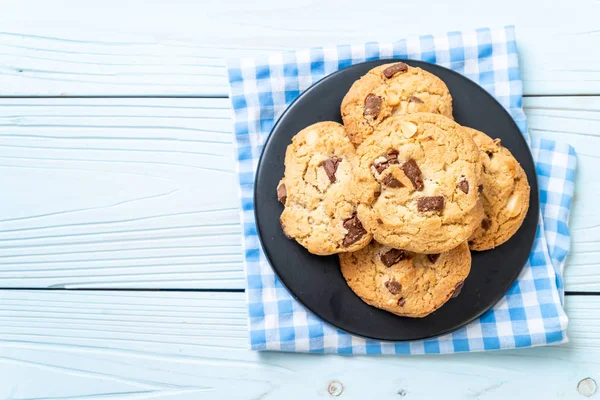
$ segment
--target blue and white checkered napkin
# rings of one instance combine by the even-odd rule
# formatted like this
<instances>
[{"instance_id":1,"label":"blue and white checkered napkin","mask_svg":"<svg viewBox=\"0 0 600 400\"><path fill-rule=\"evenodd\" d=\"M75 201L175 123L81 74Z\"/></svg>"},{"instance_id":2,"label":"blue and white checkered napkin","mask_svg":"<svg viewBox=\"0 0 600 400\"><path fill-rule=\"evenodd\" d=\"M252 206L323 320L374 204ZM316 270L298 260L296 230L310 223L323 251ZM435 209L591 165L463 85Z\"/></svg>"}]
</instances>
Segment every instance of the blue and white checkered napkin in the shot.
<instances>
[{"instance_id":1,"label":"blue and white checkered napkin","mask_svg":"<svg viewBox=\"0 0 600 400\"><path fill-rule=\"evenodd\" d=\"M511 114L526 137L526 119L522 109L522 84L519 74L514 28L507 27L412 38L391 43L368 43L272 54L264 58L233 60L228 65L230 96L233 105L236 149L244 231L245 271L251 348L255 350L271 350L322 353L367 354L410 354L463 352L533 346L566 342L567 317L563 309L564 290L562 269L570 244L568 221L574 188L575 152L570 146L543 139L530 142L538 173L541 204L541 216L533 249L528 262L519 277L502 300L475 322L452 333L430 340L399 343L383 342L353 336L326 324L293 299L276 277L259 244L253 211L253 189L255 170L264 143L278 117L301 92L323 77L345 67L365 61L396 57L428 61L453 69L478 83L496 97Z\"/></svg>"}]
</instances>

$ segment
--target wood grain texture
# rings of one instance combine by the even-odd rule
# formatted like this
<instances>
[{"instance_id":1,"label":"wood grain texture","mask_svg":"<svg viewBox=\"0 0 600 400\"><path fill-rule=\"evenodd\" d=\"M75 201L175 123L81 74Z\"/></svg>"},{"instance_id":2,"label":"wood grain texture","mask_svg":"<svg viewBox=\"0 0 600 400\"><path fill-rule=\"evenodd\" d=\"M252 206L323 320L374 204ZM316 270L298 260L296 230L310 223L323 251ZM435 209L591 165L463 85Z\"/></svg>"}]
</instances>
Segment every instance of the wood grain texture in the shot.
<instances>
[{"instance_id":1,"label":"wood grain texture","mask_svg":"<svg viewBox=\"0 0 600 400\"><path fill-rule=\"evenodd\" d=\"M0 99L0 185L12 189L0 195L3 216L0 222L0 287L127 288L244 288L238 200L228 99ZM577 193L571 222L574 245L566 267L566 288L572 291L600 291L600 270L597 258L600 251L600 214L595 212L595 199L600 196L600 184L595 174L600 146L600 97L525 98L532 134L569 141L578 151Z\"/></svg>"},{"instance_id":2,"label":"wood grain texture","mask_svg":"<svg viewBox=\"0 0 600 400\"><path fill-rule=\"evenodd\" d=\"M479 354L464 354L449 356L412 356L351 357L247 352L246 310L242 293L33 291L0 291L0 399L199 399L301 399L330 398L326 388L332 379L343 384L343 399L399 399L403 392L406 398L483 399L559 399L578 399L577 383L586 376L600 381L600 297L568 297L567 306L570 319L569 333L572 343L563 346Z\"/></svg>"},{"instance_id":3,"label":"wood grain texture","mask_svg":"<svg viewBox=\"0 0 600 400\"><path fill-rule=\"evenodd\" d=\"M600 97L556 97L552 98L525 98L524 103L532 136L549 138L569 143L574 147L577 153L576 189L570 222L572 237L571 251L567 259L565 274L567 290L600 292L600 216L596 209L600 193L600 180L598 176L598 165L600 158Z\"/></svg>"},{"instance_id":4,"label":"wood grain texture","mask_svg":"<svg viewBox=\"0 0 600 400\"><path fill-rule=\"evenodd\" d=\"M105 96L134 95L145 96L168 95L225 96L227 92L224 58L259 54L277 50L347 43L360 43L373 40L392 41L411 35L419 35L490 26L516 25L526 94L600 94L600 72L596 49L600 48L597 17L600 13L600 3L595 0L577 0L573 2L554 2L551 7L545 7L541 19L539 3L509 0L484 6L477 0L462 0L460 6L441 0L429 1L427 8L436 11L424 13L420 2L387 2L383 7L366 5L361 0L317 2L302 0L291 2L276 2L272 0L213 2L171 1L167 3L142 0L107 0L96 4L72 0L41 2L37 0L8 0L3 2L0 18L0 95L32 96L97 95Z\"/></svg>"},{"instance_id":5,"label":"wood grain texture","mask_svg":"<svg viewBox=\"0 0 600 400\"><path fill-rule=\"evenodd\" d=\"M0 196L2 215L0 222L0 285L4 287L98 287L121 286L138 288L173 287L213 288L242 287L240 223L230 117L227 99L204 100L200 99L0 99L0 181L5 189Z\"/></svg>"}]
</instances>

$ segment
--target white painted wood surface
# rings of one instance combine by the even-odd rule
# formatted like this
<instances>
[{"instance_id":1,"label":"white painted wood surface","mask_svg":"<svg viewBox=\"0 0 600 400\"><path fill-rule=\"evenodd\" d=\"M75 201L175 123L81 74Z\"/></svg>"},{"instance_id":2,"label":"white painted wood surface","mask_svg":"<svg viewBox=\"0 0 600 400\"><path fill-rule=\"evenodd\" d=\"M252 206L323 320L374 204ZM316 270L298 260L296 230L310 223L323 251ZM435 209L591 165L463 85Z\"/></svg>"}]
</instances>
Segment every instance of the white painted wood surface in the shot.
<instances>
[{"instance_id":1,"label":"white painted wood surface","mask_svg":"<svg viewBox=\"0 0 600 400\"><path fill-rule=\"evenodd\" d=\"M228 99L60 99L0 99L0 184L11 189L0 196L0 207L3 211L0 227L0 280L2 287L123 288L244 288L237 193L229 105ZM600 97L525 98L525 106L532 134L570 141L578 151L577 197L572 218L573 250L566 266L566 288L571 291L600 291L600 270L597 259L600 248L600 216L593 207L600 194L600 182L595 175L600 147Z\"/></svg>"},{"instance_id":2,"label":"white painted wood surface","mask_svg":"<svg viewBox=\"0 0 600 400\"><path fill-rule=\"evenodd\" d=\"M600 4L597 0L555 1L545 4L535 1L507 0L489 3L472 0L462 0L458 3L441 0L429 0L425 11L421 2L388 2L378 5L360 0L344 1L313 1L275 2L271 0L190 1L106 0L99 2L72 0L53 1L27 0L4 0L0 14L0 94L25 96L106 95L227 95L224 57L263 53L274 50L378 40L395 40L403 37L490 26L516 25L526 94L600 94L600 72L597 55L600 42L597 19L600 14Z\"/></svg>"},{"instance_id":3,"label":"white painted wood surface","mask_svg":"<svg viewBox=\"0 0 600 400\"><path fill-rule=\"evenodd\" d=\"M0 99L0 182L7 190L0 195L0 286L5 287L39 287L216 288L243 287L240 225L229 106L226 99Z\"/></svg>"},{"instance_id":4,"label":"white painted wood surface","mask_svg":"<svg viewBox=\"0 0 600 400\"><path fill-rule=\"evenodd\" d=\"M524 98L524 106L528 119L530 133L535 137L543 137L567 142L575 148L577 154L576 189L570 223L572 242L571 250L568 256L565 269L565 281L567 290L574 291L600 292L600 222L600 214L595 210L600 194L600 180L597 175L600 158L600 97L538 97L540 98Z\"/></svg>"},{"instance_id":5,"label":"white painted wood surface","mask_svg":"<svg viewBox=\"0 0 600 400\"><path fill-rule=\"evenodd\" d=\"M246 310L243 293L35 290L21 288L243 289L240 226L224 58L287 49L378 40L488 26L516 25L526 95L571 95L567 97L527 97L524 102L533 134L569 141L578 151L577 193L572 217L573 247L565 269L567 291L600 292L600 216L595 203L600 194L600 183L596 175L600 145L600 85L598 62L600 1L594 0L544 3L509 0L492 3L464 0L458 2L430 1L425 15L422 3L313 2L308 0L289 2L231 0L226 2L132 0L78 1L7 0L0 2L0 226L0 287L22 290L0 290L0 399L298 399L331 398L326 389L333 380L342 384L341 399L471 399L541 398L577 399L600 378L600 296L566 296L570 343L564 346L515 351L433 357L347 357L249 352L247 348ZM207 97L203 98L161 98L157 96ZM69 96L101 96L105 98L73 98ZM63 98L6 98L58 96Z\"/></svg>"},{"instance_id":6,"label":"white painted wood surface","mask_svg":"<svg viewBox=\"0 0 600 400\"><path fill-rule=\"evenodd\" d=\"M577 383L587 377L600 378L600 296L569 296L566 305L570 316L569 335L572 343L563 346L499 352L445 356L385 356L351 357L247 352L246 314L243 293L33 291L0 291L0 399L219 399L301 399L332 398L327 392L328 382L337 381L343 385L342 399L398 399L404 396L408 399L578 399Z\"/></svg>"}]
</instances>

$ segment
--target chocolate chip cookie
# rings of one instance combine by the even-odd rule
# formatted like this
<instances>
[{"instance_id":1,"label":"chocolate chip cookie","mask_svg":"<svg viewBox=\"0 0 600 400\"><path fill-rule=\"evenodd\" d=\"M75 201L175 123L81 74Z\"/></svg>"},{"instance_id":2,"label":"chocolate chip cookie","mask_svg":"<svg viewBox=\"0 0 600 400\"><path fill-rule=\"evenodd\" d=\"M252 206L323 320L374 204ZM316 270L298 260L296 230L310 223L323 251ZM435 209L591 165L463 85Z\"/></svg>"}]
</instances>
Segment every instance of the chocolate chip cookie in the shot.
<instances>
[{"instance_id":1,"label":"chocolate chip cookie","mask_svg":"<svg viewBox=\"0 0 600 400\"><path fill-rule=\"evenodd\" d=\"M464 128L469 132L480 149L481 160L483 167L481 193L481 199L485 212L485 216L480 225L469 240L469 245L472 250L486 250L491 249L502 244L515 234L522 224L529 206L530 190L526 174L518 162L512 155L509 150L502 146L499 139L493 139L482 132L469 128Z\"/></svg>"},{"instance_id":2,"label":"chocolate chip cookie","mask_svg":"<svg viewBox=\"0 0 600 400\"><path fill-rule=\"evenodd\" d=\"M354 172L358 166L358 161L354 147L347 136L343 126L334 122L320 122L306 128L295 135L287 149L285 157L285 173L276 190L278 198L285 206L280 218L282 228L287 237L295 240L313 254L328 255L346 251L356 251L367 245L372 237L364 228L356 212L357 200L354 189Z\"/></svg>"},{"instance_id":3,"label":"chocolate chip cookie","mask_svg":"<svg viewBox=\"0 0 600 400\"><path fill-rule=\"evenodd\" d=\"M423 317L438 309L451 298L458 296L471 267L471 255L466 242L451 250L440 254L423 255L390 248L373 241L370 245L356 252L339 254L341 271L349 287L366 303L401 316L412 317Z\"/></svg>"},{"instance_id":4,"label":"chocolate chip cookie","mask_svg":"<svg viewBox=\"0 0 600 400\"><path fill-rule=\"evenodd\" d=\"M361 143L387 118L393 115L404 115L419 112L439 113L452 119L452 98L444 82L436 76L419 68L409 66L401 62L378 66L356 81L342 101L341 110L343 121L352 142L357 146Z\"/></svg>"},{"instance_id":5,"label":"chocolate chip cookie","mask_svg":"<svg viewBox=\"0 0 600 400\"><path fill-rule=\"evenodd\" d=\"M372 135L367 138L357 149L360 162L357 172L357 191L361 197L357 215L367 231L373 234L375 240L387 246L425 254L439 253L451 250L467 240L481 223L483 212L477 189L480 184L481 167L479 150L470 135L459 125L452 120L439 114L417 113L412 115L390 117L380 124Z\"/></svg>"}]
</instances>

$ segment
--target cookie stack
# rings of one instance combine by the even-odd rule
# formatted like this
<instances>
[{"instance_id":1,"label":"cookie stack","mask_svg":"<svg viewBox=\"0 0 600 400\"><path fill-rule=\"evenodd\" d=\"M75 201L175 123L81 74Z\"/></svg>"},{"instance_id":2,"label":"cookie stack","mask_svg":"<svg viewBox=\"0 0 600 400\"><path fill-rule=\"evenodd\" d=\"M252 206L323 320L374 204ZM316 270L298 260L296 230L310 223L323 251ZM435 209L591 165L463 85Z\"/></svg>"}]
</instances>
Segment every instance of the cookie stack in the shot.
<instances>
[{"instance_id":1,"label":"cookie stack","mask_svg":"<svg viewBox=\"0 0 600 400\"><path fill-rule=\"evenodd\" d=\"M366 303L401 316L423 317L433 312L451 298L458 295L471 268L471 250L480 251L491 249L507 241L521 226L529 206L529 185L524 171L512 155L500 142L479 131L459 125L452 118L452 98L444 82L429 72L399 62L374 68L353 84L341 103L343 126L335 122L322 122L309 126L295 135L285 154L285 174L277 188L277 197L285 206L280 219L284 234L316 255L339 254L341 271L350 288Z\"/></svg>"}]
</instances>

